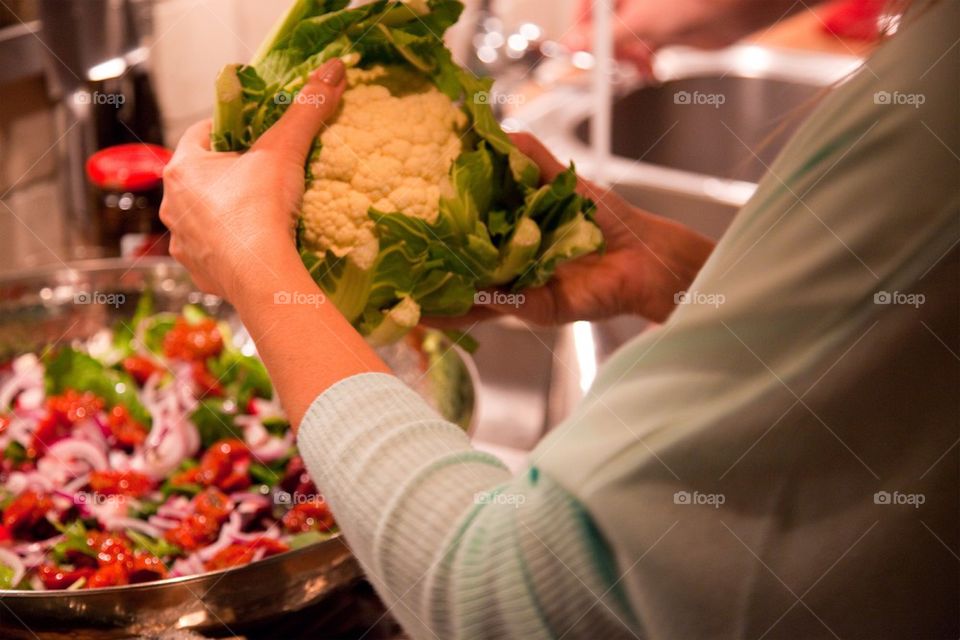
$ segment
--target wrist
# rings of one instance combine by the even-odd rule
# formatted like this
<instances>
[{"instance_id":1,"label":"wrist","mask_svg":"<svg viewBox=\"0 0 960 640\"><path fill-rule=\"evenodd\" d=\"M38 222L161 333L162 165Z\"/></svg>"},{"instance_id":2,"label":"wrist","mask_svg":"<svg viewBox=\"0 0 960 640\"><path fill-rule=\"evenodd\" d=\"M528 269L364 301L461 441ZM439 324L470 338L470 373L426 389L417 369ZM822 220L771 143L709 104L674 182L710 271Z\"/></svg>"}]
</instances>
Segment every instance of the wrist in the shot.
<instances>
[{"instance_id":1,"label":"wrist","mask_svg":"<svg viewBox=\"0 0 960 640\"><path fill-rule=\"evenodd\" d=\"M677 303L677 294L687 291L715 246L713 241L686 226L671 220L648 214L647 231L649 249L655 256L650 262L653 272L641 288L638 313L660 323L668 317Z\"/></svg>"},{"instance_id":2,"label":"wrist","mask_svg":"<svg viewBox=\"0 0 960 640\"><path fill-rule=\"evenodd\" d=\"M304 266L293 242L287 242L264 246L245 260L243 264L235 265L232 271L234 275L229 290L225 292L229 300L239 311L251 305L258 306L267 301L272 302L275 295L294 292L294 288L300 287L304 294L320 292Z\"/></svg>"}]
</instances>

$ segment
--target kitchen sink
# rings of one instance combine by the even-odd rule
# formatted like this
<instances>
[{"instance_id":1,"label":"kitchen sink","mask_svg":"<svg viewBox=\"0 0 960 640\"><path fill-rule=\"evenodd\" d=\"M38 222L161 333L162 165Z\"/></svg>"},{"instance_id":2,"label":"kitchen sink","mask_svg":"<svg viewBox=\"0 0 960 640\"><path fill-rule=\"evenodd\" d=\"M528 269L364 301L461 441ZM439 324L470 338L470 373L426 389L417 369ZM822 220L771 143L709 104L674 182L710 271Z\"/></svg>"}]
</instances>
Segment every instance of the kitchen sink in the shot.
<instances>
[{"instance_id":1,"label":"kitchen sink","mask_svg":"<svg viewBox=\"0 0 960 640\"><path fill-rule=\"evenodd\" d=\"M614 189L635 205L686 224L713 238L720 238L734 216L755 191L757 182L820 95L852 74L863 62L857 57L783 51L746 45L711 52L680 48L661 51L654 66L658 83L625 82L615 87L612 121L611 157L598 167L590 147L590 120L595 107L587 85L573 83L556 86L511 114L505 125L534 132L561 160L574 159L579 172ZM477 441L518 467L523 457L513 454L531 449L544 432L565 418L585 393L598 365L623 343L652 326L645 321L629 316L596 323L580 322L556 328L533 328L511 319L480 325L471 331L482 343L475 357L481 385Z\"/></svg>"},{"instance_id":2,"label":"kitchen sink","mask_svg":"<svg viewBox=\"0 0 960 640\"><path fill-rule=\"evenodd\" d=\"M656 84L633 81L616 85L612 113L612 157L598 167L590 146L590 120L596 106L589 94L589 86L574 83L553 88L512 114L509 123L513 128L529 130L542 139L560 159L574 159L580 172L612 188L638 206L682 222L716 239L722 234L739 208L750 198L759 179L819 96L846 78L862 64L861 58L829 54L792 52L749 45L740 45L712 52L683 48L664 49L655 61Z\"/></svg>"}]
</instances>

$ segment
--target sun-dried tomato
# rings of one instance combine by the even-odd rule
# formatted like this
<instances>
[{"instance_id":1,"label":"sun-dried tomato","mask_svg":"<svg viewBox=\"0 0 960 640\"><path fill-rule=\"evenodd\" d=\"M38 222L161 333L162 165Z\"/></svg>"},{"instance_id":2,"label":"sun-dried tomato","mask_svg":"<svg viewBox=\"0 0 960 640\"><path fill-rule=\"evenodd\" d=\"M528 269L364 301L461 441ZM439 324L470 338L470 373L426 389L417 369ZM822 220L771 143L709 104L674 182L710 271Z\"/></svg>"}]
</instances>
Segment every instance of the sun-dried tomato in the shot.
<instances>
[{"instance_id":1,"label":"sun-dried tomato","mask_svg":"<svg viewBox=\"0 0 960 640\"><path fill-rule=\"evenodd\" d=\"M215 320L208 318L203 319L196 323L191 323L185 318L181 316L176 319L174 327L170 329L164 338L163 345L164 353L168 358L184 360L203 360L218 355L223 347L223 341Z\"/></svg>"},{"instance_id":2,"label":"sun-dried tomato","mask_svg":"<svg viewBox=\"0 0 960 640\"><path fill-rule=\"evenodd\" d=\"M97 569L90 577L87 583L87 588L98 588L124 585L129 584L129 575L127 570L119 564L106 564Z\"/></svg>"},{"instance_id":3,"label":"sun-dried tomato","mask_svg":"<svg viewBox=\"0 0 960 640\"><path fill-rule=\"evenodd\" d=\"M156 556L147 552L137 551L134 557L133 565L128 574L129 583L133 584L162 579L167 577L167 569L163 562Z\"/></svg>"},{"instance_id":4,"label":"sun-dried tomato","mask_svg":"<svg viewBox=\"0 0 960 640\"><path fill-rule=\"evenodd\" d=\"M154 482L147 476L134 470L98 470L91 472L89 482L91 489L96 493L106 495L139 497L151 492Z\"/></svg>"},{"instance_id":5,"label":"sun-dried tomato","mask_svg":"<svg viewBox=\"0 0 960 640\"><path fill-rule=\"evenodd\" d=\"M125 358L122 362L123 369L135 379L138 384L143 385L153 374L163 371L162 367L149 357L141 355L135 355Z\"/></svg>"},{"instance_id":6,"label":"sun-dried tomato","mask_svg":"<svg viewBox=\"0 0 960 640\"><path fill-rule=\"evenodd\" d=\"M256 556L258 550L263 549L265 557L288 551L289 547L283 543L271 538L264 537L252 541L232 544L217 552L205 565L206 570L212 571L245 565L251 562Z\"/></svg>"},{"instance_id":7,"label":"sun-dried tomato","mask_svg":"<svg viewBox=\"0 0 960 640\"><path fill-rule=\"evenodd\" d=\"M239 439L227 438L214 443L202 456L199 467L198 479L203 485L214 486L228 492L236 491L250 486L249 468L251 461L251 455L247 446Z\"/></svg>"},{"instance_id":8,"label":"sun-dried tomato","mask_svg":"<svg viewBox=\"0 0 960 640\"><path fill-rule=\"evenodd\" d=\"M201 514L192 514L183 520L177 527L167 530L164 535L165 539L187 551L193 551L207 545L216 540L220 526L220 522L208 516Z\"/></svg>"},{"instance_id":9,"label":"sun-dried tomato","mask_svg":"<svg viewBox=\"0 0 960 640\"><path fill-rule=\"evenodd\" d=\"M91 392L80 393L69 388L63 395L49 397L45 402L46 413L39 421L33 437L30 453L34 456L44 451L55 442L68 436L76 422L96 416L103 409L104 401Z\"/></svg>"},{"instance_id":10,"label":"sun-dried tomato","mask_svg":"<svg viewBox=\"0 0 960 640\"><path fill-rule=\"evenodd\" d=\"M30 538L31 530L39 524L46 521L46 514L54 508L53 501L49 496L32 491L25 491L13 499L3 512L2 524L14 537L23 538Z\"/></svg>"},{"instance_id":11,"label":"sun-dried tomato","mask_svg":"<svg viewBox=\"0 0 960 640\"><path fill-rule=\"evenodd\" d=\"M230 500L224 493L213 487L209 487L193 498L193 501L195 513L205 515L218 522L222 522L228 518L231 512L232 504Z\"/></svg>"},{"instance_id":12,"label":"sun-dried tomato","mask_svg":"<svg viewBox=\"0 0 960 640\"><path fill-rule=\"evenodd\" d=\"M145 441L148 432L146 427L133 419L126 407L118 405L110 410L108 417L108 426L118 446L127 450L131 450Z\"/></svg>"},{"instance_id":13,"label":"sun-dried tomato","mask_svg":"<svg viewBox=\"0 0 960 640\"><path fill-rule=\"evenodd\" d=\"M37 569L37 574L41 581L47 589L58 590L65 589L73 584L82 578L88 579L94 574L95 569L91 567L84 567L72 569L68 569L52 565L42 565Z\"/></svg>"},{"instance_id":14,"label":"sun-dried tomato","mask_svg":"<svg viewBox=\"0 0 960 640\"><path fill-rule=\"evenodd\" d=\"M282 523L287 530L294 533L313 531L329 531L335 524L333 516L327 504L322 498L315 496L303 502L297 504L283 516Z\"/></svg>"},{"instance_id":15,"label":"sun-dried tomato","mask_svg":"<svg viewBox=\"0 0 960 640\"><path fill-rule=\"evenodd\" d=\"M202 398L210 396L217 397L221 397L224 395L223 388L218 378L213 375L208 369L205 361L196 361L192 363L192 374L194 382L197 388L198 396Z\"/></svg>"}]
</instances>

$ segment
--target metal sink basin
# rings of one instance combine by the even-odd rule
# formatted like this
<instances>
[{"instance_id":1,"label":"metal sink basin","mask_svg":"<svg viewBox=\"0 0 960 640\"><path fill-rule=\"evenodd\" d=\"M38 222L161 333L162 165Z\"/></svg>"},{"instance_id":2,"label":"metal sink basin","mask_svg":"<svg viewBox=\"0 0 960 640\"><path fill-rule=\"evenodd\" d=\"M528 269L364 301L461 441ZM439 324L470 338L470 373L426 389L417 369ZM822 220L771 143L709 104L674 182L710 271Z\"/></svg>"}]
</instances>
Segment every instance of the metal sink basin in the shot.
<instances>
[{"instance_id":1,"label":"metal sink basin","mask_svg":"<svg viewBox=\"0 0 960 640\"><path fill-rule=\"evenodd\" d=\"M612 138L612 152L620 157L678 170L733 180L757 182L801 120L790 113L811 100L823 90L816 86L769 78L718 76L676 79L656 86L639 87L618 98L613 106L612 125L617 134ZM573 130L578 140L590 145L590 118L585 118Z\"/></svg>"},{"instance_id":2,"label":"metal sink basin","mask_svg":"<svg viewBox=\"0 0 960 640\"><path fill-rule=\"evenodd\" d=\"M590 119L595 107L586 86L571 85L556 87L512 114L511 125L536 133L561 159L572 158L582 173L610 185L634 204L685 223L712 237L720 237L736 212L754 192L757 181L781 149L819 95L846 78L863 63L859 57L782 51L755 46L741 45L713 52L679 48L661 51L654 66L659 84L628 83L617 87L613 108L612 147L613 157L601 167L596 166L589 144Z\"/></svg>"}]
</instances>

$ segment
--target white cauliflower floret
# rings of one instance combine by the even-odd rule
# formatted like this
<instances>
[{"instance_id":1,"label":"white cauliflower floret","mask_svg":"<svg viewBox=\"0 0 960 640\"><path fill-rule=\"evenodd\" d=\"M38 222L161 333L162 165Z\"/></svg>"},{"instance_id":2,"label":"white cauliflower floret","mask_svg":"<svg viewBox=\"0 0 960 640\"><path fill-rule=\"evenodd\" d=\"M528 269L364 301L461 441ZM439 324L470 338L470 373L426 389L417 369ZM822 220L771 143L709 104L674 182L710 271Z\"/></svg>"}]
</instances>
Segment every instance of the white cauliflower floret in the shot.
<instances>
[{"instance_id":1,"label":"white cauliflower floret","mask_svg":"<svg viewBox=\"0 0 960 640\"><path fill-rule=\"evenodd\" d=\"M446 180L451 166L462 151L460 137L467 121L466 115L432 84L403 67L377 67L369 69L351 69L339 114L320 136L321 151L311 166L312 180L303 198L304 240L308 249L322 253L328 250L340 257L350 254L359 267L368 268L377 254L374 224L367 215L370 207L385 213L399 212L434 223L438 215L441 186Z\"/></svg>"}]
</instances>

